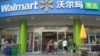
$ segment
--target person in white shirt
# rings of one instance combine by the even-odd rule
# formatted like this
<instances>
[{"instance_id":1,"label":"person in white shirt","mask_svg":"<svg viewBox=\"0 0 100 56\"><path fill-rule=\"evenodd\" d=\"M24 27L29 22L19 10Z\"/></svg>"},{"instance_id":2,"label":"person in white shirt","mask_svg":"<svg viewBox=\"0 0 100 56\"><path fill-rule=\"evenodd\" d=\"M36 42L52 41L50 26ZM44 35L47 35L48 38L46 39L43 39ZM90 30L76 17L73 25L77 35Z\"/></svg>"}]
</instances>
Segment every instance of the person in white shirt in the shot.
<instances>
[{"instance_id":1,"label":"person in white shirt","mask_svg":"<svg viewBox=\"0 0 100 56\"><path fill-rule=\"evenodd\" d=\"M1 50L3 51L4 50L4 46L5 42L3 41L5 41L3 37L1 40Z\"/></svg>"},{"instance_id":2,"label":"person in white shirt","mask_svg":"<svg viewBox=\"0 0 100 56\"><path fill-rule=\"evenodd\" d=\"M62 43L62 44L64 51L65 55L67 52L67 43L68 43L66 39L64 39Z\"/></svg>"}]
</instances>

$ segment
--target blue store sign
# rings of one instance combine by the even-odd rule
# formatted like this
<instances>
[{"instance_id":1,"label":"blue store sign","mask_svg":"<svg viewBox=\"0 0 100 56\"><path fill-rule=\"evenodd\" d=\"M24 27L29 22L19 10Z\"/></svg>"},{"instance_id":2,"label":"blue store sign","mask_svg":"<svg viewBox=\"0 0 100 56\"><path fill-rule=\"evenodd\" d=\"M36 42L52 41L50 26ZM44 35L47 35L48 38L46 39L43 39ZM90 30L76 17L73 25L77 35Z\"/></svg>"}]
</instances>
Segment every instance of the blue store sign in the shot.
<instances>
[{"instance_id":1,"label":"blue store sign","mask_svg":"<svg viewBox=\"0 0 100 56\"><path fill-rule=\"evenodd\" d=\"M99 5L100 1L98 0L6 0L8 1L4 1L0 2L0 17L13 16L20 15L35 14L81 14L96 15L100 15L100 8L99 10L100 4Z\"/></svg>"}]
</instances>

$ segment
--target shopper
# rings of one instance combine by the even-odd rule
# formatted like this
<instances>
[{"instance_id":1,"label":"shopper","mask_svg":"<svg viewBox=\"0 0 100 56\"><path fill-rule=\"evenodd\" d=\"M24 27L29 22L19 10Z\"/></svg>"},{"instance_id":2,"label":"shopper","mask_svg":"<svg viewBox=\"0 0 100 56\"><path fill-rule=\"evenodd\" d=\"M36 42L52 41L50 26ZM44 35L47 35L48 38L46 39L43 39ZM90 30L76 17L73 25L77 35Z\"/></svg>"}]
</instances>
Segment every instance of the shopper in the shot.
<instances>
[{"instance_id":1,"label":"shopper","mask_svg":"<svg viewBox=\"0 0 100 56\"><path fill-rule=\"evenodd\" d=\"M49 54L52 54L53 52L53 48L54 50L53 45L53 40L51 38L48 43L49 47Z\"/></svg>"},{"instance_id":2,"label":"shopper","mask_svg":"<svg viewBox=\"0 0 100 56\"><path fill-rule=\"evenodd\" d=\"M57 41L55 39L54 44L54 54L58 53L57 52Z\"/></svg>"},{"instance_id":3,"label":"shopper","mask_svg":"<svg viewBox=\"0 0 100 56\"><path fill-rule=\"evenodd\" d=\"M11 56L11 43L9 41L6 45L5 50L4 48L4 52L5 56Z\"/></svg>"},{"instance_id":4,"label":"shopper","mask_svg":"<svg viewBox=\"0 0 100 56\"><path fill-rule=\"evenodd\" d=\"M65 56L67 52L67 43L68 43L66 39L67 38L65 38L62 43L62 44L64 51Z\"/></svg>"},{"instance_id":5,"label":"shopper","mask_svg":"<svg viewBox=\"0 0 100 56\"><path fill-rule=\"evenodd\" d=\"M1 51L5 50L4 49L4 38L2 38L1 41Z\"/></svg>"},{"instance_id":6,"label":"shopper","mask_svg":"<svg viewBox=\"0 0 100 56\"><path fill-rule=\"evenodd\" d=\"M92 43L91 48L94 53L95 49L96 41L93 39L91 43L91 45Z\"/></svg>"},{"instance_id":7,"label":"shopper","mask_svg":"<svg viewBox=\"0 0 100 56\"><path fill-rule=\"evenodd\" d=\"M68 55L71 56L73 55L73 43L70 41L69 40L67 46L68 50L67 48L68 52Z\"/></svg>"}]
</instances>

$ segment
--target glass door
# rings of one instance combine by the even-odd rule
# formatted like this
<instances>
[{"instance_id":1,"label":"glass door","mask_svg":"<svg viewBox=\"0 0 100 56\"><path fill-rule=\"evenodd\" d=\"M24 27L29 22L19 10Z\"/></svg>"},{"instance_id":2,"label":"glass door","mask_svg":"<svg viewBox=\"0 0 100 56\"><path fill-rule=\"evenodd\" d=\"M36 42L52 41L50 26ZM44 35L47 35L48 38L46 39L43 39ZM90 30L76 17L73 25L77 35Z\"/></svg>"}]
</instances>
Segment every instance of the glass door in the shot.
<instances>
[{"instance_id":1,"label":"glass door","mask_svg":"<svg viewBox=\"0 0 100 56\"><path fill-rule=\"evenodd\" d=\"M42 52L46 53L47 52L47 53L52 53L57 51L56 49L57 49L57 45L56 45L57 44L57 32L55 31L50 32L49 30L48 32L42 32ZM51 46L53 47L52 49ZM53 48L54 48L54 49Z\"/></svg>"},{"instance_id":2,"label":"glass door","mask_svg":"<svg viewBox=\"0 0 100 56\"><path fill-rule=\"evenodd\" d=\"M100 33L96 33L96 40L97 44L100 44Z\"/></svg>"},{"instance_id":3,"label":"glass door","mask_svg":"<svg viewBox=\"0 0 100 56\"><path fill-rule=\"evenodd\" d=\"M32 52L33 50L33 32L28 32L27 41L27 52Z\"/></svg>"},{"instance_id":4,"label":"glass door","mask_svg":"<svg viewBox=\"0 0 100 56\"><path fill-rule=\"evenodd\" d=\"M66 32L65 31L61 31L57 30L59 31L40 31L34 32L33 41L33 52L35 53L39 53L46 52L46 45L51 38L53 42L56 41L57 41L57 52L62 52L63 51L62 46L62 41L65 37L66 39Z\"/></svg>"},{"instance_id":5,"label":"glass door","mask_svg":"<svg viewBox=\"0 0 100 56\"><path fill-rule=\"evenodd\" d=\"M96 38L95 34L89 34L89 39L88 37L89 44L93 44L91 43L95 42Z\"/></svg>"},{"instance_id":6,"label":"glass door","mask_svg":"<svg viewBox=\"0 0 100 56\"><path fill-rule=\"evenodd\" d=\"M89 45L89 49L93 51L92 47L95 43L96 45L96 37L95 33L89 33L88 36Z\"/></svg>"},{"instance_id":7,"label":"glass door","mask_svg":"<svg viewBox=\"0 0 100 56\"><path fill-rule=\"evenodd\" d=\"M34 37L33 46L34 48L33 49L34 51L32 52L41 53L42 47L42 33L40 32L34 32Z\"/></svg>"}]
</instances>

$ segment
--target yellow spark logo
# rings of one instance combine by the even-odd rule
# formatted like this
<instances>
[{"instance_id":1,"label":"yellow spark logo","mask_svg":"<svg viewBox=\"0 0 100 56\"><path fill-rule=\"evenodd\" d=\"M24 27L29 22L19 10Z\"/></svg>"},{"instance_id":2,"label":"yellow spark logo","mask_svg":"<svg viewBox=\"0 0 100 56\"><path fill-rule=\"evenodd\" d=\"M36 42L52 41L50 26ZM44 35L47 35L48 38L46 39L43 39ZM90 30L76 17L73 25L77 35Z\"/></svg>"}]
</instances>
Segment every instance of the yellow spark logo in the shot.
<instances>
[{"instance_id":1,"label":"yellow spark logo","mask_svg":"<svg viewBox=\"0 0 100 56\"><path fill-rule=\"evenodd\" d=\"M40 3L41 3L41 7L39 8L44 9L45 9L46 12L48 12L49 8L52 9L53 9L52 3L53 5L53 0L41 0Z\"/></svg>"}]
</instances>

